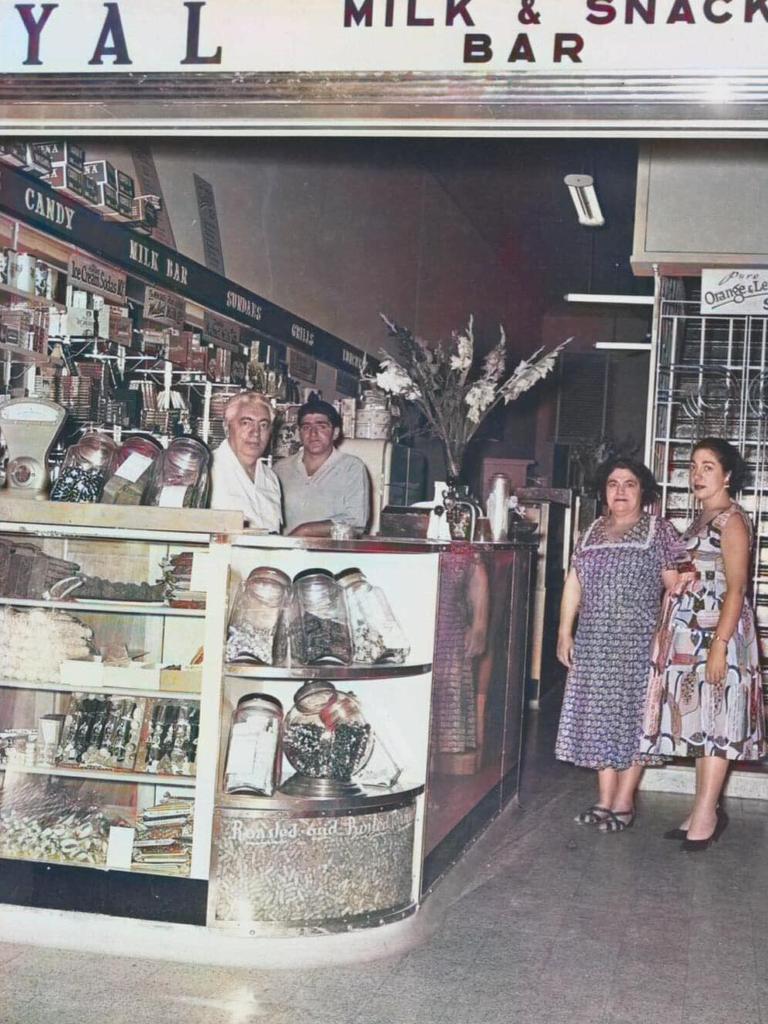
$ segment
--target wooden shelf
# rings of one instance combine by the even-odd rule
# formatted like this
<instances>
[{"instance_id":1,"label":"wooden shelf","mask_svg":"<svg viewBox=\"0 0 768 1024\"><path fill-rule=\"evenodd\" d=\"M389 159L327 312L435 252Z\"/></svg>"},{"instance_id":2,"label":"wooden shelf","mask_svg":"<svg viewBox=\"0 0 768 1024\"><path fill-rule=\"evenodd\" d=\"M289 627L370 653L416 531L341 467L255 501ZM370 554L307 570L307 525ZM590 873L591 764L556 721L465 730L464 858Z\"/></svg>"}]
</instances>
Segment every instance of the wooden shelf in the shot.
<instances>
[{"instance_id":1,"label":"wooden shelf","mask_svg":"<svg viewBox=\"0 0 768 1024\"><path fill-rule=\"evenodd\" d=\"M66 309L65 305L54 300L26 292L12 287L6 284L0 285L0 297L4 296L16 300L20 300L31 306L46 308L54 308L62 311Z\"/></svg>"},{"instance_id":2,"label":"wooden shelf","mask_svg":"<svg viewBox=\"0 0 768 1024\"><path fill-rule=\"evenodd\" d=\"M171 617L205 618L205 609L174 608L168 605L145 602L125 602L101 600L89 601L90 600L51 601L28 599L18 599L10 597L0 597L0 606L4 606L87 612L103 612L117 614L130 614Z\"/></svg>"},{"instance_id":3,"label":"wooden shelf","mask_svg":"<svg viewBox=\"0 0 768 1024\"><path fill-rule=\"evenodd\" d=\"M0 772L15 772L25 774L96 780L106 782L117 782L134 783L149 785L169 785L193 788L196 784L196 777L136 772L122 772L111 770L87 769L17 765L0 765Z\"/></svg>"},{"instance_id":4,"label":"wooden shelf","mask_svg":"<svg viewBox=\"0 0 768 1024\"><path fill-rule=\"evenodd\" d=\"M47 692L103 694L108 695L169 699L192 700L200 701L201 697L200 691L180 691L154 688L150 689L141 687L136 688L113 686L71 685L58 682L44 683L0 679L0 688L9 689L32 690Z\"/></svg>"},{"instance_id":5,"label":"wooden shelf","mask_svg":"<svg viewBox=\"0 0 768 1024\"><path fill-rule=\"evenodd\" d=\"M14 361L34 365L48 365L50 361L48 356L31 350L1 342L0 343L0 353L10 355Z\"/></svg>"},{"instance_id":6,"label":"wooden shelf","mask_svg":"<svg viewBox=\"0 0 768 1024\"><path fill-rule=\"evenodd\" d=\"M248 679L277 679L296 680L319 679L351 681L359 680L398 678L428 674L432 669L431 663L394 665L340 665L328 664L311 666L279 667L230 662L225 664L224 671L227 676Z\"/></svg>"}]
</instances>

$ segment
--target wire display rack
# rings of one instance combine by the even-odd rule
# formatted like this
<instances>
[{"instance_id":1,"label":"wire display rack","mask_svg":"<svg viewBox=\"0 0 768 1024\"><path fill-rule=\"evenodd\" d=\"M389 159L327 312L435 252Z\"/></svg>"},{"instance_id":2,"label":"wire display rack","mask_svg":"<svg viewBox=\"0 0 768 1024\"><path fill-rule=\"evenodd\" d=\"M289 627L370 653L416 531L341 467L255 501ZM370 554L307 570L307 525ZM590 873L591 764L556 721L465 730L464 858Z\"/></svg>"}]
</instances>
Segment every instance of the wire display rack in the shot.
<instances>
[{"instance_id":1,"label":"wire display rack","mask_svg":"<svg viewBox=\"0 0 768 1024\"><path fill-rule=\"evenodd\" d=\"M681 530L693 517L695 511L688 484L688 470L693 442L706 435L727 439L740 450L748 465L747 483L738 499L754 521L756 540L752 582L760 648L764 696L768 704L768 317L712 315L700 313L700 281L686 278L659 277L657 283L653 336L652 391L649 409L646 458L661 486L661 511Z\"/></svg>"}]
</instances>

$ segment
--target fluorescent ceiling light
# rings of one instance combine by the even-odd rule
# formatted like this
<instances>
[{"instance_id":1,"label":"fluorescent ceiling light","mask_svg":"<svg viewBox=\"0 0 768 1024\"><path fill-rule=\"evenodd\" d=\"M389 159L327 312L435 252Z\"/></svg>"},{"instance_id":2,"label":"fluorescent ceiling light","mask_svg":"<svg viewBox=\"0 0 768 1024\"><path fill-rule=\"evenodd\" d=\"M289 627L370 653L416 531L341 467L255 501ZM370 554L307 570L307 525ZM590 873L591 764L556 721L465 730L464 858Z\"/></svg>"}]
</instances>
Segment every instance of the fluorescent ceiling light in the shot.
<instances>
[{"instance_id":1,"label":"fluorescent ceiling light","mask_svg":"<svg viewBox=\"0 0 768 1024\"><path fill-rule=\"evenodd\" d=\"M608 294L598 293L594 294L586 293L566 293L564 299L568 302L591 303L622 305L641 305L652 306L655 298L651 295L630 295Z\"/></svg>"},{"instance_id":2,"label":"fluorescent ceiling light","mask_svg":"<svg viewBox=\"0 0 768 1024\"><path fill-rule=\"evenodd\" d=\"M607 349L633 351L651 351L651 342L612 342L604 341L594 343L594 349Z\"/></svg>"},{"instance_id":3,"label":"fluorescent ceiling light","mask_svg":"<svg viewBox=\"0 0 768 1024\"><path fill-rule=\"evenodd\" d=\"M577 174L565 175L564 182L568 186L578 217L579 223L585 226L594 227L603 226L605 222L599 204L594 186L593 178L589 175Z\"/></svg>"}]
</instances>

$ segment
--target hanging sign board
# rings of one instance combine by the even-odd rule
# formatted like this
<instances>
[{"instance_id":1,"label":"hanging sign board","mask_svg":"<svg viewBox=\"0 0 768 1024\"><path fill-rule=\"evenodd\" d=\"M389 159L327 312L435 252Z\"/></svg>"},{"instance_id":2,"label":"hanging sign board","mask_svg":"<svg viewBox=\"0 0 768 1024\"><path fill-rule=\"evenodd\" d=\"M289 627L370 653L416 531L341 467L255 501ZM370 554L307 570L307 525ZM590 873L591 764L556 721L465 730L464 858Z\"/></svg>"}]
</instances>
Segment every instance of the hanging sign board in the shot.
<instances>
[{"instance_id":1,"label":"hanging sign board","mask_svg":"<svg viewBox=\"0 0 768 1024\"><path fill-rule=\"evenodd\" d=\"M448 72L470 69L498 69L512 72L585 73L680 73L721 69L751 71L764 69L768 10L765 0L501 0L304 0L203 0L191 3L174 0L124 0L106 4L101 0L71 0L53 5L5 4L0 15L0 74L178 73L339 72Z\"/></svg>"},{"instance_id":2,"label":"hanging sign board","mask_svg":"<svg viewBox=\"0 0 768 1024\"><path fill-rule=\"evenodd\" d=\"M317 361L312 357L302 352L293 349L289 349L288 354L288 364L289 372L291 376L309 383L315 383L317 378Z\"/></svg>"},{"instance_id":3,"label":"hanging sign board","mask_svg":"<svg viewBox=\"0 0 768 1024\"><path fill-rule=\"evenodd\" d=\"M205 309L204 314L203 336L205 341L209 342L215 346L233 352L242 353L243 345L241 339L240 328L232 322Z\"/></svg>"},{"instance_id":4,"label":"hanging sign board","mask_svg":"<svg viewBox=\"0 0 768 1024\"><path fill-rule=\"evenodd\" d=\"M127 274L108 266L84 254L78 253L73 253L70 258L69 271L69 283L76 288L100 295L106 299L124 305L126 300Z\"/></svg>"},{"instance_id":5,"label":"hanging sign board","mask_svg":"<svg viewBox=\"0 0 768 1024\"><path fill-rule=\"evenodd\" d=\"M765 316L768 311L768 268L703 269L701 276L701 301L700 310L702 314L737 315L758 315Z\"/></svg>"},{"instance_id":6,"label":"hanging sign board","mask_svg":"<svg viewBox=\"0 0 768 1024\"><path fill-rule=\"evenodd\" d=\"M166 290L147 285L145 292L143 313L144 319L174 327L181 328L185 322L186 304L182 297Z\"/></svg>"}]
</instances>

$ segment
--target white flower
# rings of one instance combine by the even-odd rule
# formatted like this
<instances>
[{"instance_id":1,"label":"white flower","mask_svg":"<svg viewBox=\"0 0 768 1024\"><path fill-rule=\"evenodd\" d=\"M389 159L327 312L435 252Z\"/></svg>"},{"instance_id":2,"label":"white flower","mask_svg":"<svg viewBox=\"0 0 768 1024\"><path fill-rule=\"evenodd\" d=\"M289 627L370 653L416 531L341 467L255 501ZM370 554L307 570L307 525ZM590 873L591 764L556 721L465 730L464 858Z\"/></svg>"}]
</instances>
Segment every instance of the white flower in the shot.
<instances>
[{"instance_id":1,"label":"white flower","mask_svg":"<svg viewBox=\"0 0 768 1024\"><path fill-rule=\"evenodd\" d=\"M483 377L495 384L500 380L505 368L506 356L506 338L503 326L500 325L500 340L497 344L487 355L484 362Z\"/></svg>"},{"instance_id":2,"label":"white flower","mask_svg":"<svg viewBox=\"0 0 768 1024\"><path fill-rule=\"evenodd\" d=\"M493 403L496 393L495 385L487 381L477 381L466 393L464 400L468 408L467 416L471 423L479 423L488 407Z\"/></svg>"},{"instance_id":3,"label":"white flower","mask_svg":"<svg viewBox=\"0 0 768 1024\"><path fill-rule=\"evenodd\" d=\"M390 394L411 400L421 398L421 393L407 373L398 363L391 361L386 361L382 363L381 369L376 375L375 379L377 387Z\"/></svg>"},{"instance_id":4,"label":"white flower","mask_svg":"<svg viewBox=\"0 0 768 1024\"><path fill-rule=\"evenodd\" d=\"M473 355L473 347L471 339L465 335L456 335L458 354L450 356L450 363L451 369L459 371L463 373L469 369L472 363Z\"/></svg>"}]
</instances>

